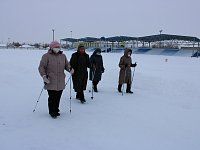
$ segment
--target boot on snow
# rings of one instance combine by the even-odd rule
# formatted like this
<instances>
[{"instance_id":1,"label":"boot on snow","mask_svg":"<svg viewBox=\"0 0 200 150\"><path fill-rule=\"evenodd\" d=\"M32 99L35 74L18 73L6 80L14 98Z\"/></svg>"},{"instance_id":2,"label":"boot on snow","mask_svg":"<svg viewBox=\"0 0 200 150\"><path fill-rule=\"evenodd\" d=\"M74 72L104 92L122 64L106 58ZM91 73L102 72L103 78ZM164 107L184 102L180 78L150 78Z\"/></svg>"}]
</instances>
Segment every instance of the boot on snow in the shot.
<instances>
[{"instance_id":1,"label":"boot on snow","mask_svg":"<svg viewBox=\"0 0 200 150\"><path fill-rule=\"evenodd\" d=\"M131 90L131 84L127 84L126 94L127 93L133 94L133 92Z\"/></svg>"},{"instance_id":2,"label":"boot on snow","mask_svg":"<svg viewBox=\"0 0 200 150\"><path fill-rule=\"evenodd\" d=\"M122 85L120 84L118 84L118 92L121 93L122 92L121 87L122 89Z\"/></svg>"},{"instance_id":3,"label":"boot on snow","mask_svg":"<svg viewBox=\"0 0 200 150\"><path fill-rule=\"evenodd\" d=\"M93 85L94 92L98 92L96 83L95 85Z\"/></svg>"}]
</instances>

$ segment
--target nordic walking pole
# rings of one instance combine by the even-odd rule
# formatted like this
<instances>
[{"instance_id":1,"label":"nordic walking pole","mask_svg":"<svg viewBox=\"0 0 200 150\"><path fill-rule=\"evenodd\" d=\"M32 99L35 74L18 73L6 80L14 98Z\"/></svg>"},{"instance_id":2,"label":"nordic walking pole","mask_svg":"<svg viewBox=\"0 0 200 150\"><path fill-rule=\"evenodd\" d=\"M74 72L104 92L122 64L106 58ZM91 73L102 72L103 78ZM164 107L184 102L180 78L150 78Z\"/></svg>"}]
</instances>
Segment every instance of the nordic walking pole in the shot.
<instances>
[{"instance_id":1,"label":"nordic walking pole","mask_svg":"<svg viewBox=\"0 0 200 150\"><path fill-rule=\"evenodd\" d=\"M124 91L124 85L126 77L126 69L125 67L124 79L122 86L122 96L125 94L123 93Z\"/></svg>"},{"instance_id":2,"label":"nordic walking pole","mask_svg":"<svg viewBox=\"0 0 200 150\"><path fill-rule=\"evenodd\" d=\"M67 81L65 85L65 87L66 87L71 78L72 75L71 74Z\"/></svg>"},{"instance_id":3,"label":"nordic walking pole","mask_svg":"<svg viewBox=\"0 0 200 150\"><path fill-rule=\"evenodd\" d=\"M34 113L36 109L39 102L39 100L43 92L44 88L45 87L43 87L38 98L33 111Z\"/></svg>"},{"instance_id":4,"label":"nordic walking pole","mask_svg":"<svg viewBox=\"0 0 200 150\"><path fill-rule=\"evenodd\" d=\"M135 66L134 69L132 76L131 82L132 84L134 76L135 70Z\"/></svg>"},{"instance_id":5,"label":"nordic walking pole","mask_svg":"<svg viewBox=\"0 0 200 150\"><path fill-rule=\"evenodd\" d=\"M71 113L71 81L72 75L70 73L70 76L67 81L65 85L66 88L67 85L69 81L70 83L70 115Z\"/></svg>"},{"instance_id":6,"label":"nordic walking pole","mask_svg":"<svg viewBox=\"0 0 200 150\"><path fill-rule=\"evenodd\" d=\"M135 66L134 69L131 80L131 87L133 84L132 85L133 81L133 80L135 72ZM136 61L135 64L137 63Z\"/></svg>"},{"instance_id":7,"label":"nordic walking pole","mask_svg":"<svg viewBox=\"0 0 200 150\"><path fill-rule=\"evenodd\" d=\"M95 68L93 72L92 70L92 83L91 81L92 85L92 94L91 99L94 99L94 95L93 97L94 92L93 81L94 80Z\"/></svg>"},{"instance_id":8,"label":"nordic walking pole","mask_svg":"<svg viewBox=\"0 0 200 150\"><path fill-rule=\"evenodd\" d=\"M72 100L71 91L71 76L70 79L70 115L71 113L71 98Z\"/></svg>"}]
</instances>

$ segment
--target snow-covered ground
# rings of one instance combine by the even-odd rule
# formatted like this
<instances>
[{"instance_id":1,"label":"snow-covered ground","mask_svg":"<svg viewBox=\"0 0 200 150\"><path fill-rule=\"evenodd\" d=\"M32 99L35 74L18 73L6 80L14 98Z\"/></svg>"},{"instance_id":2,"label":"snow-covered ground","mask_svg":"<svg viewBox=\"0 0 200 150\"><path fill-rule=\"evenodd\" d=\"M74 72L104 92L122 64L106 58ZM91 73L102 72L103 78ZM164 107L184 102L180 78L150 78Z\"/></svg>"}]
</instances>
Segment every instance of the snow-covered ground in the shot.
<instances>
[{"instance_id":1,"label":"snow-covered ground","mask_svg":"<svg viewBox=\"0 0 200 150\"><path fill-rule=\"evenodd\" d=\"M133 55L133 62L137 61L138 65L136 68L133 88L134 94L130 95L126 94L123 96L117 92L118 73L119 71L118 64L121 53L103 54L105 69L106 69L102 80L99 85L99 93L94 95L94 100L91 100L89 91L92 82L88 81L88 90L85 92L87 103L83 104L74 99L75 93L72 91L72 114L68 113L70 104L69 97L69 84L62 95L60 106L61 114L59 118L53 119L48 115L47 102L47 92L44 90L35 113L33 109L42 88L42 80L37 70L41 57L46 51L32 50L5 50L1 49L0 52L0 143L0 150L104 150L200 150L200 83L199 79L200 73L200 60L196 58L186 57L178 57L147 55ZM71 56L72 52L64 52L69 60ZM70 74L67 73L67 79Z\"/></svg>"}]
</instances>

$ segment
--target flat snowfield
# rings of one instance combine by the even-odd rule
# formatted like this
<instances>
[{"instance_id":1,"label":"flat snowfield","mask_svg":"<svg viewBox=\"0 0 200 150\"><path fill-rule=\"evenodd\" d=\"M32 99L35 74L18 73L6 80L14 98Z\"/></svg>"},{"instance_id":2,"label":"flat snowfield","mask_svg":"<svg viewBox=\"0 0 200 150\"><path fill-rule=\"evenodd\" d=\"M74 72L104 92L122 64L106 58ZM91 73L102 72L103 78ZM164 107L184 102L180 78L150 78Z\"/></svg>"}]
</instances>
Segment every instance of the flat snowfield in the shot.
<instances>
[{"instance_id":1,"label":"flat snowfield","mask_svg":"<svg viewBox=\"0 0 200 150\"><path fill-rule=\"evenodd\" d=\"M139 63L135 71L132 88L134 94L125 94L123 96L117 92L118 78L119 71L118 62L123 53L102 53L103 57L105 69L102 79L98 86L99 92L94 94L94 99L92 100L90 91L91 87L91 81L88 81L87 90L85 91L86 103L82 105L75 97L75 93L72 88L71 113L70 115L70 89L68 84L62 95L60 106L61 116L56 119L52 119L48 114L47 99L47 91L43 92L35 112L33 113L34 106L42 89L43 85L42 79L38 72L38 67L41 57L47 51L35 50L6 50L0 49L0 146L0 150L200 150L200 63L200 59L188 57L179 57L152 55L132 55L132 61ZM68 52L64 51L68 59L71 57L72 51ZM66 81L70 74L66 72Z\"/></svg>"}]
</instances>

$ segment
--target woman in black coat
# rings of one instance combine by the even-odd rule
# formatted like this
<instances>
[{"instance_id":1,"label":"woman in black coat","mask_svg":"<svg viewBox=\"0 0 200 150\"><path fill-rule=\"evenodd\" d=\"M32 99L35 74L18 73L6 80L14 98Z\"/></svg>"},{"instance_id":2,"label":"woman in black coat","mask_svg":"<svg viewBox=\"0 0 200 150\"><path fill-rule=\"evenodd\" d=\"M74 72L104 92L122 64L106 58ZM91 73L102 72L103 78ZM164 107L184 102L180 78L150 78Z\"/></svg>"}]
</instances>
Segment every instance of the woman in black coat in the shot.
<instances>
[{"instance_id":1,"label":"woman in black coat","mask_svg":"<svg viewBox=\"0 0 200 150\"><path fill-rule=\"evenodd\" d=\"M89 55L85 53L85 50L84 45L80 44L78 47L78 48L77 52L73 53L71 58L70 60L70 64L71 66L74 70L74 74L72 75L73 87L75 91L76 93L77 91L76 98L77 99L78 99L83 103L85 102L84 93L83 91L86 90L88 75L88 73L87 68L91 68L90 67Z\"/></svg>"},{"instance_id":2,"label":"woman in black coat","mask_svg":"<svg viewBox=\"0 0 200 150\"><path fill-rule=\"evenodd\" d=\"M101 49L99 48L97 48L91 56L90 59L91 68L90 69L90 80L92 81L93 85L94 92L98 92L97 87L97 85L101 79L102 74L104 71L105 70L103 64L103 60L101 54Z\"/></svg>"}]
</instances>

